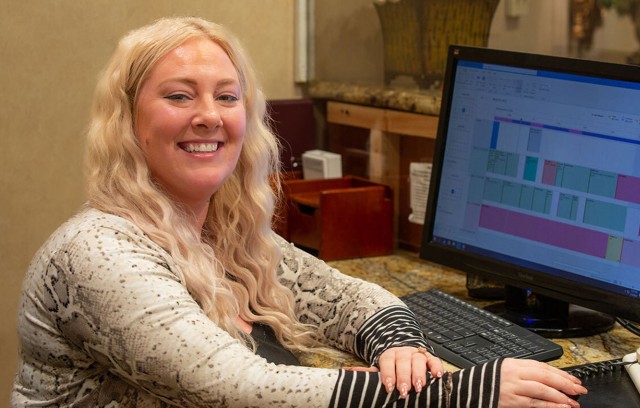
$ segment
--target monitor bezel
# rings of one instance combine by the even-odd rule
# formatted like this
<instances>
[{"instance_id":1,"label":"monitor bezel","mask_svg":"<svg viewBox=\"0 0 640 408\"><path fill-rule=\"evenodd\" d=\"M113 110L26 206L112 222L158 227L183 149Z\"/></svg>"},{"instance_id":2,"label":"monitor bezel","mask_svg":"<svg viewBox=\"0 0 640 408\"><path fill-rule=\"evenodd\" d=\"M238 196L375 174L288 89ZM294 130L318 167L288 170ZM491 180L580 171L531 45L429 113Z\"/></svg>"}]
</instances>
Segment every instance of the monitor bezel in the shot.
<instances>
[{"instance_id":1,"label":"monitor bezel","mask_svg":"<svg viewBox=\"0 0 640 408\"><path fill-rule=\"evenodd\" d=\"M575 74L634 82L640 84L640 67L605 62L467 46L451 45L448 51L447 67L444 75L439 121L433 159L432 171L419 256L423 259L523 289L528 289L540 294L618 317L640 322L640 298L635 298L581 283L530 268L503 261L435 242L433 233L436 211L436 203L440 187L440 179L451 110L451 105L457 64L460 60L512 66L520 68L557 71L569 74Z\"/></svg>"}]
</instances>

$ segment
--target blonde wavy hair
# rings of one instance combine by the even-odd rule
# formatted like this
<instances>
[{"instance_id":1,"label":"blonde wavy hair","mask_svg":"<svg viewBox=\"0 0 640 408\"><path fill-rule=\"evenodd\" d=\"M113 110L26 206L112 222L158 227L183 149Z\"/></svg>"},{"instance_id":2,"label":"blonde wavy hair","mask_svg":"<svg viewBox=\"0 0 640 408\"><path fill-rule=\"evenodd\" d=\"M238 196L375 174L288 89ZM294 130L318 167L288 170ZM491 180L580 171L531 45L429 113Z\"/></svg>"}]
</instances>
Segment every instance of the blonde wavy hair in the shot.
<instances>
[{"instance_id":1,"label":"blonde wavy hair","mask_svg":"<svg viewBox=\"0 0 640 408\"><path fill-rule=\"evenodd\" d=\"M181 271L181 277L188 290L210 319L232 335L255 346L251 338L238 328L235 319L237 315L249 321L266 323L273 328L279 341L292 351L307 351L314 348L314 338L308 326L301 324L294 315L294 300L291 292L277 281L276 271L282 256L271 228L271 223L279 187L272 188L270 176L279 172L279 155L277 139L269 129L265 101L245 52L235 38L221 26L198 18L162 18L149 25L131 32L121 40L98 82L90 121L85 161L89 206L130 219L155 242L171 254ZM247 122L244 143L237 166L232 174L210 200L208 214L202 231L194 231L192 218L163 192L162 187L154 183L134 131L135 111L139 90L159 60L170 51L186 41L196 37L208 38L224 50L235 67L240 81Z\"/></svg>"}]
</instances>

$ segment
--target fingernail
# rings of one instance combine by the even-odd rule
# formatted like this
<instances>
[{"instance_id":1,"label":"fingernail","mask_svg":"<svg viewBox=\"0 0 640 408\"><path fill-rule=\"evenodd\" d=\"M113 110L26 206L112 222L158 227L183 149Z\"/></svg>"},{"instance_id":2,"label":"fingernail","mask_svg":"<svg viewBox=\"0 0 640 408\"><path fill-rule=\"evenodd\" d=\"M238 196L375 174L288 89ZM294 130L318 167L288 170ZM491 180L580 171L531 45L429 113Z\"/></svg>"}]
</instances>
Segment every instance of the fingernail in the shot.
<instances>
[{"instance_id":1,"label":"fingernail","mask_svg":"<svg viewBox=\"0 0 640 408\"><path fill-rule=\"evenodd\" d=\"M574 400L572 399L570 399L568 400L569 404L569 408L576 408L580 407L580 404Z\"/></svg>"},{"instance_id":2,"label":"fingernail","mask_svg":"<svg viewBox=\"0 0 640 408\"><path fill-rule=\"evenodd\" d=\"M408 387L406 383L402 383L401 386L400 393L400 397L404 399L405 398L407 397L408 393Z\"/></svg>"},{"instance_id":3,"label":"fingernail","mask_svg":"<svg viewBox=\"0 0 640 408\"><path fill-rule=\"evenodd\" d=\"M436 378L441 378L443 375L444 374L440 371L438 371L436 375L438 377Z\"/></svg>"},{"instance_id":4,"label":"fingernail","mask_svg":"<svg viewBox=\"0 0 640 408\"><path fill-rule=\"evenodd\" d=\"M578 394L583 394L583 395L588 393L588 391L585 387L576 384L574 387L575 392L580 393Z\"/></svg>"},{"instance_id":5,"label":"fingernail","mask_svg":"<svg viewBox=\"0 0 640 408\"><path fill-rule=\"evenodd\" d=\"M422 380L420 379L418 379L416 383L415 388L417 393L421 392L422 388Z\"/></svg>"},{"instance_id":6,"label":"fingernail","mask_svg":"<svg viewBox=\"0 0 640 408\"><path fill-rule=\"evenodd\" d=\"M390 378L388 378L386 382L386 389L388 393L392 392L394 387L393 380Z\"/></svg>"}]
</instances>

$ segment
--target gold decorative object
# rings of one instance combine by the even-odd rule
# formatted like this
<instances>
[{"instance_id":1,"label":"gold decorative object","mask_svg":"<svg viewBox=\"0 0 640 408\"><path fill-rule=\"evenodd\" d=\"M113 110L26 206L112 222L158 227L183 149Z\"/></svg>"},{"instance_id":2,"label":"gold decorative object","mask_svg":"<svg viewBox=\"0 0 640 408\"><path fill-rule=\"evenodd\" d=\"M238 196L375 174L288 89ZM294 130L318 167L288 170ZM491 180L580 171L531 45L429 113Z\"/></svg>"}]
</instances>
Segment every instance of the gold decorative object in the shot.
<instances>
[{"instance_id":1,"label":"gold decorative object","mask_svg":"<svg viewBox=\"0 0 640 408\"><path fill-rule=\"evenodd\" d=\"M602 16L600 11L601 5L599 0L570 0L570 22L571 44L575 51L578 57L582 56L584 52L592 47L593 37L595 29L602 25Z\"/></svg>"},{"instance_id":2,"label":"gold decorative object","mask_svg":"<svg viewBox=\"0 0 640 408\"><path fill-rule=\"evenodd\" d=\"M593 36L596 28L601 27L603 23L602 10L614 10L621 16L629 16L634 25L634 31L636 39L640 42L640 0L570 0L570 21L572 46L578 57L582 57L584 52L592 47ZM631 64L640 65L640 49L631 54L627 58L627 62Z\"/></svg>"},{"instance_id":3,"label":"gold decorative object","mask_svg":"<svg viewBox=\"0 0 640 408\"><path fill-rule=\"evenodd\" d=\"M500 0L373 0L381 24L384 44L384 57L385 83L389 84L396 78L403 75L412 77L419 87L424 88L438 87L441 82L446 65L447 51L450 44L477 46L486 46L493 16Z\"/></svg>"}]
</instances>

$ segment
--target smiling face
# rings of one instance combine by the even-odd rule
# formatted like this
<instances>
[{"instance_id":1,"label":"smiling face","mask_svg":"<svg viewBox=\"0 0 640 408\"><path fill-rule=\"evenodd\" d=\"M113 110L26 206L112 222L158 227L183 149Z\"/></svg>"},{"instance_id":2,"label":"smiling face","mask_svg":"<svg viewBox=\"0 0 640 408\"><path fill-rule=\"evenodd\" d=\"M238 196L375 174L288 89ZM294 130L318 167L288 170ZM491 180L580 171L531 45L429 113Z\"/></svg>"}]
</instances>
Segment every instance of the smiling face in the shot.
<instances>
[{"instance_id":1,"label":"smiling face","mask_svg":"<svg viewBox=\"0 0 640 408\"><path fill-rule=\"evenodd\" d=\"M165 55L152 70L139 91L135 112L136 134L152 175L174 199L190 208L199 219L203 220L211 197L220 187L235 168L242 148L246 123L246 114L237 72L230 59L221 47L207 38L194 38L185 42Z\"/></svg>"}]
</instances>

